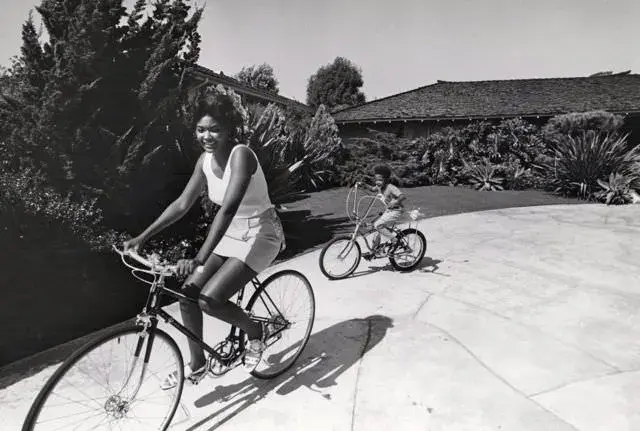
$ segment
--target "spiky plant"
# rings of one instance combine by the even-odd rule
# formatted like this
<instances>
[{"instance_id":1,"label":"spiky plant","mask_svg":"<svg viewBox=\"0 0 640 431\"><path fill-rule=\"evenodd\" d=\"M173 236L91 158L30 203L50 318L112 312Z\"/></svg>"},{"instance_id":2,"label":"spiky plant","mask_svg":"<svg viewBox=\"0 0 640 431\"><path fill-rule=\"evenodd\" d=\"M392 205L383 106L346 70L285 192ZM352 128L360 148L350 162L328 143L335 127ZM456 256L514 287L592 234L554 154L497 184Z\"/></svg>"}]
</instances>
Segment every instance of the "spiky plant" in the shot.
<instances>
[{"instance_id":1,"label":"spiky plant","mask_svg":"<svg viewBox=\"0 0 640 431\"><path fill-rule=\"evenodd\" d=\"M504 178L496 176L496 167L485 161L478 163L471 164L465 161L464 162L464 169L470 183L476 190L485 191L500 191L504 189L503 184Z\"/></svg>"},{"instance_id":2,"label":"spiky plant","mask_svg":"<svg viewBox=\"0 0 640 431\"><path fill-rule=\"evenodd\" d=\"M628 178L630 182L637 183L640 178L640 145L628 145L627 140L627 135L613 135L594 132L590 131L576 137L567 136L551 145L549 160L544 164L544 169L551 179L551 183L556 192L569 196L575 196L585 199L592 199L598 188L598 180L607 177L612 172L617 172Z\"/></svg>"},{"instance_id":3,"label":"spiky plant","mask_svg":"<svg viewBox=\"0 0 640 431\"><path fill-rule=\"evenodd\" d=\"M632 180L624 175L619 173L610 173L608 182L600 179L597 180L598 185L603 189L595 193L595 197L600 200L605 202L608 205L621 205L626 204L632 201L632 191L631 184Z\"/></svg>"}]
</instances>

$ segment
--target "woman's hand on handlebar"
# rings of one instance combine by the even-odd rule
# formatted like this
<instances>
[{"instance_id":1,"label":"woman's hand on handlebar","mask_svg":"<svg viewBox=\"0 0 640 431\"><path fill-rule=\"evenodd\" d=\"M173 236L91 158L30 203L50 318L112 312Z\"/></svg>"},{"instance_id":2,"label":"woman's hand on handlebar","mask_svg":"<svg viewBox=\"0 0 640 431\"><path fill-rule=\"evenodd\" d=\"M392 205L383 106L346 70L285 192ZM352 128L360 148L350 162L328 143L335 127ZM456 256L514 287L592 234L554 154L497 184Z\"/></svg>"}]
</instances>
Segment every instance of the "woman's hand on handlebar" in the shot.
<instances>
[{"instance_id":1,"label":"woman's hand on handlebar","mask_svg":"<svg viewBox=\"0 0 640 431\"><path fill-rule=\"evenodd\" d=\"M194 259L182 259L177 262L176 269L176 274L181 277L190 275L197 267L201 265L201 263Z\"/></svg>"},{"instance_id":2,"label":"woman's hand on handlebar","mask_svg":"<svg viewBox=\"0 0 640 431\"><path fill-rule=\"evenodd\" d=\"M139 248L141 248L145 241L143 238L139 237L135 237L123 243L123 252L126 253L131 250L131 251L135 251L137 252Z\"/></svg>"}]
</instances>

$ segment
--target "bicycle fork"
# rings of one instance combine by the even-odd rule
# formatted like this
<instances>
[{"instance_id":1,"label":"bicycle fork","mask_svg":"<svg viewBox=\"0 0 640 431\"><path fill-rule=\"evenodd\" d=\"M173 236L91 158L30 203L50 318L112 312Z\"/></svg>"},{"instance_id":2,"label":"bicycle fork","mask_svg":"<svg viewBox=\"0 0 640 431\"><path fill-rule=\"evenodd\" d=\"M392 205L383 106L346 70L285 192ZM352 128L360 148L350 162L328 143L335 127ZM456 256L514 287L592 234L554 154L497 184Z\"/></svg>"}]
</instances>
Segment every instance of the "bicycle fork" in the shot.
<instances>
[{"instance_id":1,"label":"bicycle fork","mask_svg":"<svg viewBox=\"0 0 640 431\"><path fill-rule=\"evenodd\" d=\"M118 392L116 396L120 396L124 390L128 387L139 362L143 347L145 346L145 340L147 341L138 381L135 386L135 388L128 398L129 403L133 401L137 395L141 387L147 372L147 368L153 345L155 330L157 327L157 319L153 319L147 315L139 315L137 319L137 324L142 325L143 327L139 334L134 354L134 358L122 387Z\"/></svg>"}]
</instances>

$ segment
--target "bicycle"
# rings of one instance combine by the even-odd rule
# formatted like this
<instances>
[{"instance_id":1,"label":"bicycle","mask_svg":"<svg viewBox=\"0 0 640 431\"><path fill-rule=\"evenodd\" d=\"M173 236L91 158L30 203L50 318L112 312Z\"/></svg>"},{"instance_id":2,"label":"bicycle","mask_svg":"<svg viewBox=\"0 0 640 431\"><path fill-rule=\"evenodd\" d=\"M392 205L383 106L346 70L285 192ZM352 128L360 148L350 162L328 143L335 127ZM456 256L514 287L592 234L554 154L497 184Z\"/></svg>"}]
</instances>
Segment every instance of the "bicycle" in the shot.
<instances>
[{"instance_id":1,"label":"bicycle","mask_svg":"<svg viewBox=\"0 0 640 431\"><path fill-rule=\"evenodd\" d=\"M378 250L374 250L369 243L366 236L376 231L374 224L375 220L367 221L372 208L376 202L380 202L384 205L383 195L378 194L374 196L366 195L358 199L358 184L356 184L347 195L346 209L348 217L355 222L354 232L350 235L339 236L328 242L323 248L319 257L319 263L321 271L329 280L343 279L351 275L360 264L362 256L361 246L357 240L359 236L363 239L371 257L366 259L388 258L392 267L397 271L406 272L415 268L422 260L426 251L427 243L425 236L413 225L422 214L417 208L407 212L411 221L408 228L400 229L397 224L390 228L394 233L394 238ZM338 263L346 263L345 270L341 272L332 272L328 259L336 249ZM358 210L363 199L372 199L362 217ZM351 196L353 196L353 208L349 208ZM368 228L363 233L362 228ZM411 253L416 250L415 256ZM382 215L382 211L378 216Z\"/></svg>"},{"instance_id":2,"label":"bicycle","mask_svg":"<svg viewBox=\"0 0 640 431\"><path fill-rule=\"evenodd\" d=\"M149 293L143 309L131 325L109 331L86 344L68 357L49 378L35 399L24 422L23 431L62 429L143 429L165 430L169 427L179 404L185 382L183 357L173 337L157 326L160 318L201 346L207 354L207 375L220 376L241 364L244 356L244 332L233 326L226 338L212 347L178 322L159 305L165 294L177 299L198 303L196 299L190 298L166 286L165 279L176 275L176 266L162 262L155 256L145 258L133 251L123 252L114 247L125 265L132 270L133 276L150 285ZM263 283L256 277L251 282L254 290L245 308L253 321L266 322L267 334L267 347L260 363L250 374L257 378L268 379L276 377L287 371L299 357L308 342L315 318L315 299L311 285L305 276L295 270L283 270L270 275ZM177 373L178 385L167 390L160 388L162 377L174 369ZM300 299L294 311L282 305L288 293ZM236 304L241 306L245 292L246 285L237 293ZM305 317L295 320L293 312L307 309ZM298 329L302 337L294 338L291 333ZM128 263L127 256L143 267ZM138 273L153 277L151 281Z\"/></svg>"}]
</instances>

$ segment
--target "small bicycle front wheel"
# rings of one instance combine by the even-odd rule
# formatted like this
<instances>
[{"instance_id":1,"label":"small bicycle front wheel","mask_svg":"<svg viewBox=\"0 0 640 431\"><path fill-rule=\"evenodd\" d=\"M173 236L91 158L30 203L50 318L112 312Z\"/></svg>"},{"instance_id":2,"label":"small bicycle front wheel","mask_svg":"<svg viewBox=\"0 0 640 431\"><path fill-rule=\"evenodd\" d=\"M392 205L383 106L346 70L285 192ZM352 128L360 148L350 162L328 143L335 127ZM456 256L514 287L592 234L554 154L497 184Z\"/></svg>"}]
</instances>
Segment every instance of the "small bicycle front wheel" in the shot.
<instances>
[{"instance_id":1,"label":"small bicycle front wheel","mask_svg":"<svg viewBox=\"0 0 640 431\"><path fill-rule=\"evenodd\" d=\"M313 327L315 312L315 299L311 285L305 276L295 270L284 270L271 275L258 289L252 296L247 305L247 310L250 310L254 320L266 323L268 337L266 341L267 347L258 366L250 373L254 376L263 379L273 378L287 371L295 362L301 354L307 343Z\"/></svg>"},{"instance_id":2,"label":"small bicycle front wheel","mask_svg":"<svg viewBox=\"0 0 640 431\"><path fill-rule=\"evenodd\" d=\"M64 361L48 380L34 401L23 425L23 431L127 429L125 430L166 430L174 416L182 394L184 375L182 355L175 341L162 330L144 331L142 327L131 326L113 330L97 338L81 348ZM177 372L177 386L167 390L160 389L162 376L173 370Z\"/></svg>"},{"instance_id":3,"label":"small bicycle front wheel","mask_svg":"<svg viewBox=\"0 0 640 431\"><path fill-rule=\"evenodd\" d=\"M422 260L426 252L427 242L423 234L419 230L412 228L401 230L396 243L390 252L389 260L394 269L404 272L414 269Z\"/></svg>"},{"instance_id":4,"label":"small bicycle front wheel","mask_svg":"<svg viewBox=\"0 0 640 431\"><path fill-rule=\"evenodd\" d=\"M327 243L320 253L319 259L319 263L321 271L328 279L333 280L342 279L347 277L353 273L360 263L361 257L361 249L359 243L348 236L340 236Z\"/></svg>"}]
</instances>

